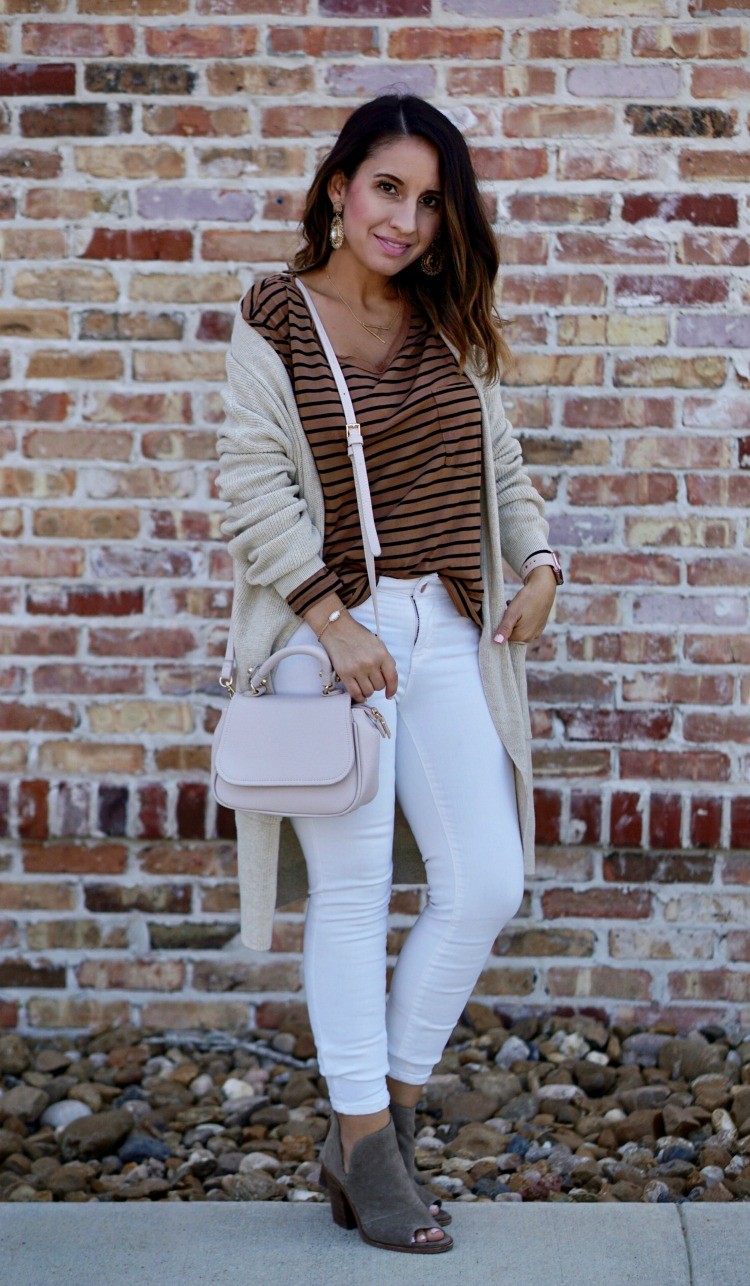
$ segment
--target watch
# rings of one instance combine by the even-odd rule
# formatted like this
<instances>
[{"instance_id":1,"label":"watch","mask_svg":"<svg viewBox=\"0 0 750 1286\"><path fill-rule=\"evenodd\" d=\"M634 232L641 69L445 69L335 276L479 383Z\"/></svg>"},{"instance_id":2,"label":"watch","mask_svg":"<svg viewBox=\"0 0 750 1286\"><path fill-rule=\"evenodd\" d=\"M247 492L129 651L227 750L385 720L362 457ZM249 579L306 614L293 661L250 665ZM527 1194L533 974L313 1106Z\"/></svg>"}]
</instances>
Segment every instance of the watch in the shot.
<instances>
[{"instance_id":1,"label":"watch","mask_svg":"<svg viewBox=\"0 0 750 1286\"><path fill-rule=\"evenodd\" d=\"M529 573L537 566L548 565L552 567L557 585L565 583L559 559L555 552L551 550L540 550L527 557L521 567L520 572L522 578L525 583Z\"/></svg>"}]
</instances>

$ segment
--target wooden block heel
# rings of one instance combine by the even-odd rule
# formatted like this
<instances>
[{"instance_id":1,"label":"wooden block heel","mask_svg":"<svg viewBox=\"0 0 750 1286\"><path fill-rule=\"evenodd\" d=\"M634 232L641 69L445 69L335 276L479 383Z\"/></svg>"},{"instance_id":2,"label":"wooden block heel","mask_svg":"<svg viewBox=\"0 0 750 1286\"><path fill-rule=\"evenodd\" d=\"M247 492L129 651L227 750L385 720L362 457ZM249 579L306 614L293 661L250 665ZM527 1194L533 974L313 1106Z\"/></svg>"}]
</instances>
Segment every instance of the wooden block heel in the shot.
<instances>
[{"instance_id":1,"label":"wooden block heel","mask_svg":"<svg viewBox=\"0 0 750 1286\"><path fill-rule=\"evenodd\" d=\"M323 1168L321 1172L321 1184L329 1190L331 1209L334 1222L339 1226L349 1230L356 1228L357 1223L349 1203L343 1191L335 1179L331 1178Z\"/></svg>"}]
</instances>

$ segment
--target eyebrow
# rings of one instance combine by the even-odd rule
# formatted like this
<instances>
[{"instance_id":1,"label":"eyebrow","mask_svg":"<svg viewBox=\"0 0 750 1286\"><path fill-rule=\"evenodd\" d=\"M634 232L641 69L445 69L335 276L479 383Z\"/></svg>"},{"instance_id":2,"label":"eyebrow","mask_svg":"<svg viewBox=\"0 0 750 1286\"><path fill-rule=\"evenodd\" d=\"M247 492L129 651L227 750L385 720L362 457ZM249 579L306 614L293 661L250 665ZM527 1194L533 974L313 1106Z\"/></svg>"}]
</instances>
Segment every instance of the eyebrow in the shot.
<instances>
[{"instance_id":1,"label":"eyebrow","mask_svg":"<svg viewBox=\"0 0 750 1286\"><path fill-rule=\"evenodd\" d=\"M382 177L391 180L403 186L403 180L397 176L383 172L379 172L372 176L377 178ZM430 189L424 194L432 194L440 196L441 192L437 189Z\"/></svg>"}]
</instances>

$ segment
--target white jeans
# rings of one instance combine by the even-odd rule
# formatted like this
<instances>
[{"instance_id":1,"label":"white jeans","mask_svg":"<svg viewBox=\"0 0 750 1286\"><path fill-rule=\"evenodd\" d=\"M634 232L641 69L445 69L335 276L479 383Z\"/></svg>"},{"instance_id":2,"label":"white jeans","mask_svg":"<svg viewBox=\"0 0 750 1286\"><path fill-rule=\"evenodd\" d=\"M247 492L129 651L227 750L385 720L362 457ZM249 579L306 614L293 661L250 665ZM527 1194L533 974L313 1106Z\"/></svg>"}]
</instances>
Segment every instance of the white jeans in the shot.
<instances>
[{"instance_id":1,"label":"white jeans","mask_svg":"<svg viewBox=\"0 0 750 1286\"><path fill-rule=\"evenodd\" d=\"M389 701L380 690L368 700L385 715L393 737L381 741L379 791L373 801L342 817L294 818L293 825L308 866L309 900L304 933L303 974L311 1025L333 1109L352 1114L376 1112L390 1103L385 1075L417 1086L426 1082L467 1002L499 932L519 909L525 881L512 763L487 710L478 663L479 627L457 611L436 573L406 580L383 576L377 581L381 637L398 664L398 691ZM386 1000L386 942L391 888L395 793L427 867L428 900L400 950ZM300 692L320 689L319 664L302 655L281 661L273 677L276 692ZM371 597L350 613L369 629L375 629ZM288 643L315 642L314 630L304 621Z\"/></svg>"}]
</instances>

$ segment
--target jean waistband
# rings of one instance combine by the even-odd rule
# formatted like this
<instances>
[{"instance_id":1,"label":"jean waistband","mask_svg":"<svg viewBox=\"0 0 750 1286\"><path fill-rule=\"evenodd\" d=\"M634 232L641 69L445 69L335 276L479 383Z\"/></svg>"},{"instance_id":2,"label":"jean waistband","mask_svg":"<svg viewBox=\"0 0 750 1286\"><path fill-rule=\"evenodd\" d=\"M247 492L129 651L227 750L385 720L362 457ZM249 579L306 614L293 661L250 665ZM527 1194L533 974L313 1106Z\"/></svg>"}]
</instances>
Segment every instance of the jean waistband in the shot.
<instances>
[{"instance_id":1,"label":"jean waistband","mask_svg":"<svg viewBox=\"0 0 750 1286\"><path fill-rule=\"evenodd\" d=\"M379 576L377 580L377 589L386 592L399 592L410 595L416 592L438 592L447 593L439 574L435 572L409 578L398 578L385 575Z\"/></svg>"}]
</instances>

